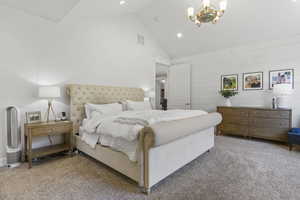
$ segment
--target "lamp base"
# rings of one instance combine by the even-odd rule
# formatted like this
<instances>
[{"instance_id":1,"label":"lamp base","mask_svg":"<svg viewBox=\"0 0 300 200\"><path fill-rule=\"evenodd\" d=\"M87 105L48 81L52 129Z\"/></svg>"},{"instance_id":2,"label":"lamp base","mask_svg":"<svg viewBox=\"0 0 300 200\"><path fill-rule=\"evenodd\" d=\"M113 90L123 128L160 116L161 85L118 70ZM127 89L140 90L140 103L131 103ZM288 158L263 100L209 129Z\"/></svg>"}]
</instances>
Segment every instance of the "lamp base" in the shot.
<instances>
[{"instance_id":1,"label":"lamp base","mask_svg":"<svg viewBox=\"0 0 300 200\"><path fill-rule=\"evenodd\" d=\"M48 100L48 104L47 115L47 124L50 120L49 121L50 115L50 113L51 111L54 117L54 119L56 119L56 115L53 109L52 102L52 100Z\"/></svg>"},{"instance_id":2,"label":"lamp base","mask_svg":"<svg viewBox=\"0 0 300 200\"><path fill-rule=\"evenodd\" d=\"M226 98L225 102L225 106L228 107L232 107L232 104L230 98Z\"/></svg>"}]
</instances>

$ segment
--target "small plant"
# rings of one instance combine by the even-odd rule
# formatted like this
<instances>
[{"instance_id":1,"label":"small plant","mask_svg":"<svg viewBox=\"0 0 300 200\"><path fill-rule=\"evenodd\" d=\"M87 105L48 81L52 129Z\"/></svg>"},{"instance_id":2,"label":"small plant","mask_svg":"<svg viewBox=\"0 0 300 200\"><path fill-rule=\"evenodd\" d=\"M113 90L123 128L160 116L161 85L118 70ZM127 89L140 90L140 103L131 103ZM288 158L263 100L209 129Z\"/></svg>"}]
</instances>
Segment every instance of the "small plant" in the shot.
<instances>
[{"instance_id":1,"label":"small plant","mask_svg":"<svg viewBox=\"0 0 300 200\"><path fill-rule=\"evenodd\" d=\"M223 90L219 92L224 98L229 99L229 98L237 95L239 93L237 91L229 90Z\"/></svg>"}]
</instances>

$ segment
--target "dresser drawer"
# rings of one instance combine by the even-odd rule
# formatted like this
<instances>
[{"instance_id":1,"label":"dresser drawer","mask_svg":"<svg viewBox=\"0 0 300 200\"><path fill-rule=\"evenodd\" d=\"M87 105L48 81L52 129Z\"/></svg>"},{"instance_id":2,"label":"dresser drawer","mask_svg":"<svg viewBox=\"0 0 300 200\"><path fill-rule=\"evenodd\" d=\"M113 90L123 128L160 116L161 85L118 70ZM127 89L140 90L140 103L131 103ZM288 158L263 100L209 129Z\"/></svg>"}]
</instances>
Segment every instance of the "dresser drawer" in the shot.
<instances>
[{"instance_id":1,"label":"dresser drawer","mask_svg":"<svg viewBox=\"0 0 300 200\"><path fill-rule=\"evenodd\" d=\"M248 134L248 130L247 126L243 126L232 124L223 124L219 126L220 130L222 134L227 134L234 135L247 136Z\"/></svg>"},{"instance_id":2,"label":"dresser drawer","mask_svg":"<svg viewBox=\"0 0 300 200\"><path fill-rule=\"evenodd\" d=\"M226 117L232 116L241 117L248 117L248 110L244 109L238 109L226 108L222 108L217 111L219 112L223 115L224 119Z\"/></svg>"},{"instance_id":3,"label":"dresser drawer","mask_svg":"<svg viewBox=\"0 0 300 200\"><path fill-rule=\"evenodd\" d=\"M247 126L249 125L249 121L248 118L241 118L240 116L236 116L232 115L233 116L226 116L223 118L223 122L221 123L226 124L231 124L240 125Z\"/></svg>"},{"instance_id":4,"label":"dresser drawer","mask_svg":"<svg viewBox=\"0 0 300 200\"><path fill-rule=\"evenodd\" d=\"M249 119L249 125L250 127L265 128L290 128L290 121L287 119L272 119L260 118L257 118L253 119Z\"/></svg>"},{"instance_id":5,"label":"dresser drawer","mask_svg":"<svg viewBox=\"0 0 300 200\"><path fill-rule=\"evenodd\" d=\"M289 119L290 117L290 111L284 111L286 110L281 111L275 110L277 111L273 111L269 110L271 111L261 110L253 110L249 111L249 117L253 117L253 118L257 117L262 118L278 118Z\"/></svg>"},{"instance_id":6,"label":"dresser drawer","mask_svg":"<svg viewBox=\"0 0 300 200\"><path fill-rule=\"evenodd\" d=\"M43 135L60 134L67 133L71 132L72 127L64 125L65 126L56 126L50 127L52 126L46 127L33 128L31 131L32 135L36 136Z\"/></svg>"},{"instance_id":7,"label":"dresser drawer","mask_svg":"<svg viewBox=\"0 0 300 200\"><path fill-rule=\"evenodd\" d=\"M267 139L284 142L287 142L288 138L288 133L289 129L284 129L279 128L275 129L269 128L253 128L249 129L249 136L257 138Z\"/></svg>"}]
</instances>

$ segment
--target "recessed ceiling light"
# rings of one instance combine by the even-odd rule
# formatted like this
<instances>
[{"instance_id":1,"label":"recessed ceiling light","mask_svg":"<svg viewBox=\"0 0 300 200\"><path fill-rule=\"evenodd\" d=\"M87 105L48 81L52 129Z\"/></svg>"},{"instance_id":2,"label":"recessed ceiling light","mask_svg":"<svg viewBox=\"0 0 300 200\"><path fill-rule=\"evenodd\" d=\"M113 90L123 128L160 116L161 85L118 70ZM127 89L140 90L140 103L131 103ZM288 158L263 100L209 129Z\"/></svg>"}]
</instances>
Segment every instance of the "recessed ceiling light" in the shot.
<instances>
[{"instance_id":1,"label":"recessed ceiling light","mask_svg":"<svg viewBox=\"0 0 300 200\"><path fill-rule=\"evenodd\" d=\"M121 0L120 3L120 5L123 5L127 2L125 0Z\"/></svg>"},{"instance_id":2,"label":"recessed ceiling light","mask_svg":"<svg viewBox=\"0 0 300 200\"><path fill-rule=\"evenodd\" d=\"M179 39L183 37L183 34L181 33L177 33L177 38L179 38Z\"/></svg>"}]
</instances>

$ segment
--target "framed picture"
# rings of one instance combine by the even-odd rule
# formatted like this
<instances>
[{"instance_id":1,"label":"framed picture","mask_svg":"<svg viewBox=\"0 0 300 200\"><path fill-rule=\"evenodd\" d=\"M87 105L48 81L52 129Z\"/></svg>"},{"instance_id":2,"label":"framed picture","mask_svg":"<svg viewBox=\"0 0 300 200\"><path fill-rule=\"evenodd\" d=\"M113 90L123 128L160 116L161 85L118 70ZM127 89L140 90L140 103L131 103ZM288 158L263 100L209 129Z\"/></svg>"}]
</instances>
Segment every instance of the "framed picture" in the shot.
<instances>
[{"instance_id":1,"label":"framed picture","mask_svg":"<svg viewBox=\"0 0 300 200\"><path fill-rule=\"evenodd\" d=\"M288 69L284 70L274 70L269 72L269 88L272 89L273 89L274 85L279 84L289 84L294 90L294 70L292 69Z\"/></svg>"},{"instance_id":2,"label":"framed picture","mask_svg":"<svg viewBox=\"0 0 300 200\"><path fill-rule=\"evenodd\" d=\"M26 112L26 122L29 123L40 123L41 121L41 112L39 111L35 111L37 112Z\"/></svg>"},{"instance_id":3,"label":"framed picture","mask_svg":"<svg viewBox=\"0 0 300 200\"><path fill-rule=\"evenodd\" d=\"M263 79L263 72L253 72L249 73L243 73L243 90L263 90L263 84L264 86Z\"/></svg>"},{"instance_id":4,"label":"framed picture","mask_svg":"<svg viewBox=\"0 0 300 200\"><path fill-rule=\"evenodd\" d=\"M222 75L221 78L221 90L236 90L234 91L238 90L238 74L234 74L230 75Z\"/></svg>"}]
</instances>

